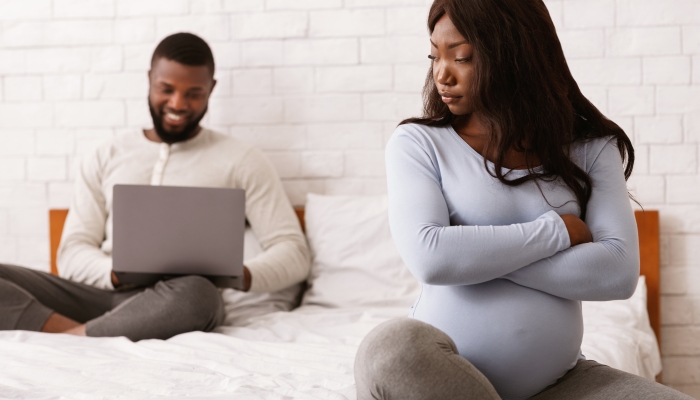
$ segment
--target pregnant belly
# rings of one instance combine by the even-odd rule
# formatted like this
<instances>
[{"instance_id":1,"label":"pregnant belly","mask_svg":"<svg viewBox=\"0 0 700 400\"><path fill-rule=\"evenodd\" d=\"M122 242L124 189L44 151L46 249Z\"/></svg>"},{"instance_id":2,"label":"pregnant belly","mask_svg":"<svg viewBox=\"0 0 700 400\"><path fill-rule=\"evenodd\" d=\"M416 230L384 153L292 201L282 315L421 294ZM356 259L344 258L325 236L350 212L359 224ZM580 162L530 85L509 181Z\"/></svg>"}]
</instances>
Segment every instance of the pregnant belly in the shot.
<instances>
[{"instance_id":1,"label":"pregnant belly","mask_svg":"<svg viewBox=\"0 0 700 400\"><path fill-rule=\"evenodd\" d=\"M583 332L583 326L580 302L564 299L499 279L478 285L462 286L424 286L422 294L414 309L413 317L433 325L447 334L455 341L459 352L485 375L504 399L522 399L532 396L553 383L575 365L579 355Z\"/></svg>"}]
</instances>

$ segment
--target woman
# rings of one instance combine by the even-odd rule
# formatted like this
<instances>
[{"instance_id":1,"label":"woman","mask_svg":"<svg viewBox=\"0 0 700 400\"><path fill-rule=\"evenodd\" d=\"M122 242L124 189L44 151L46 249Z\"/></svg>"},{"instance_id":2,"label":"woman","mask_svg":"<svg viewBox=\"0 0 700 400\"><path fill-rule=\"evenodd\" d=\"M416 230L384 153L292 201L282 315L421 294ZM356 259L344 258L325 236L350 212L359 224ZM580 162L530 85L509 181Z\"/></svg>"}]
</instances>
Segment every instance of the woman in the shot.
<instances>
[{"instance_id":1,"label":"woman","mask_svg":"<svg viewBox=\"0 0 700 400\"><path fill-rule=\"evenodd\" d=\"M368 334L358 352L355 371L359 399L617 399L672 399L689 397L653 382L586 360L580 352L583 329L580 301L624 299L634 294L639 271L639 252L635 222L625 184L634 163L634 151L628 136L614 123L606 118L582 95L569 70L548 11L541 0L435 0L428 17L432 63L424 91L424 117L404 120L386 146L390 226L397 246L407 266L424 285L408 319L389 321Z\"/></svg>"}]
</instances>

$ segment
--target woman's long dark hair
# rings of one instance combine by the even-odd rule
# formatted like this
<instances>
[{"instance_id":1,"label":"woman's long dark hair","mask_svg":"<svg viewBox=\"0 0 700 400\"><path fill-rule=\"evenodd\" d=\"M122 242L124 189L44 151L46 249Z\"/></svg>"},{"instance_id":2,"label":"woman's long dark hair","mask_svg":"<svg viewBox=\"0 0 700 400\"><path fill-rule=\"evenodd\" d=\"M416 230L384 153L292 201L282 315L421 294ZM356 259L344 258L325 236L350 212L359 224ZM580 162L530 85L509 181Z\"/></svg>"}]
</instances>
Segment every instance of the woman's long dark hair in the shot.
<instances>
[{"instance_id":1,"label":"woman's long dark hair","mask_svg":"<svg viewBox=\"0 0 700 400\"><path fill-rule=\"evenodd\" d=\"M611 136L615 137L625 168L625 179L629 179L634 163L634 151L631 141L619 126L607 118L582 94L569 69L553 23L542 0L435 0L429 12L428 27L431 35L439 18L447 15L458 30L474 49L474 64L475 78L469 95L474 112L480 112L490 132L484 154L494 154L495 169L491 172L485 159L485 168L505 185L515 186L537 179L549 181L559 178L574 192L584 220L593 184L589 175L570 159L571 143L582 140ZM414 123L432 126L445 126L452 123L455 117L441 98L436 88L431 67L423 90L424 111L422 117L403 120L401 124ZM529 173L525 176L510 180L503 175L502 167L505 156L510 149L526 152L526 157L534 154L543 166L536 171L527 162Z\"/></svg>"}]
</instances>

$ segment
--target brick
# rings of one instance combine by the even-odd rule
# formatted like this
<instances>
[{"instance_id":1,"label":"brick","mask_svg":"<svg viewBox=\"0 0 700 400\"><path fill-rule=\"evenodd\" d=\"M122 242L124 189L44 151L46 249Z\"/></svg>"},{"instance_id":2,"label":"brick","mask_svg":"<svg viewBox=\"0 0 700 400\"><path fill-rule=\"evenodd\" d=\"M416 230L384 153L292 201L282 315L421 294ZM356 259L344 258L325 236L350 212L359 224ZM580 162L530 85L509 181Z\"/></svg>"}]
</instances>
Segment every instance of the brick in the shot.
<instances>
[{"instance_id":1,"label":"brick","mask_svg":"<svg viewBox=\"0 0 700 400\"><path fill-rule=\"evenodd\" d=\"M365 92L390 91L393 83L393 71L391 66L369 66L362 65L358 66L328 67L320 67L316 68L316 90L319 92Z\"/></svg>"},{"instance_id":2,"label":"brick","mask_svg":"<svg viewBox=\"0 0 700 400\"><path fill-rule=\"evenodd\" d=\"M33 154L34 150L34 144L35 144L33 132L27 129L12 129L10 130L4 130L0 131L0 156L24 156Z\"/></svg>"},{"instance_id":3,"label":"brick","mask_svg":"<svg viewBox=\"0 0 700 400\"><path fill-rule=\"evenodd\" d=\"M257 13L237 14L231 15L231 25L233 38L238 39L261 39L284 38L303 37L307 35L308 20L308 16L306 12L288 11L290 12L265 12Z\"/></svg>"},{"instance_id":4,"label":"brick","mask_svg":"<svg viewBox=\"0 0 700 400\"><path fill-rule=\"evenodd\" d=\"M657 112L663 114L668 114L687 113L700 111L700 86L658 86L656 94L657 106Z\"/></svg>"},{"instance_id":5,"label":"brick","mask_svg":"<svg viewBox=\"0 0 700 400\"><path fill-rule=\"evenodd\" d=\"M29 207L47 208L47 197L45 184L28 183L24 182L0 185L0 207L6 208ZM22 169L24 169L24 160L22 160Z\"/></svg>"},{"instance_id":6,"label":"brick","mask_svg":"<svg viewBox=\"0 0 700 400\"><path fill-rule=\"evenodd\" d=\"M240 50L241 58L240 65L247 67L255 67L268 66L283 65L284 61L284 54L286 42L279 40L264 40L260 41L252 41L242 42Z\"/></svg>"},{"instance_id":7,"label":"brick","mask_svg":"<svg viewBox=\"0 0 700 400\"><path fill-rule=\"evenodd\" d=\"M683 42L683 53L688 54L693 54L697 55L700 51L700 26L685 26L682 28Z\"/></svg>"},{"instance_id":8,"label":"brick","mask_svg":"<svg viewBox=\"0 0 700 400\"><path fill-rule=\"evenodd\" d=\"M661 321L663 325L688 325L693 324L693 303L690 298L682 296L661 296Z\"/></svg>"},{"instance_id":9,"label":"brick","mask_svg":"<svg viewBox=\"0 0 700 400\"><path fill-rule=\"evenodd\" d=\"M224 15L190 15L186 16L162 17L156 18L156 37L163 38L169 35L180 32L191 32L201 37L206 41L221 41L229 39L229 18Z\"/></svg>"},{"instance_id":10,"label":"brick","mask_svg":"<svg viewBox=\"0 0 700 400\"><path fill-rule=\"evenodd\" d=\"M628 187L635 197L643 206L647 206L650 204L662 204L665 200L665 181L663 176L651 175L633 175L628 182Z\"/></svg>"},{"instance_id":11,"label":"brick","mask_svg":"<svg viewBox=\"0 0 700 400\"><path fill-rule=\"evenodd\" d=\"M683 115L684 131L684 141L691 143L700 143L700 111L695 112L687 113Z\"/></svg>"},{"instance_id":12,"label":"brick","mask_svg":"<svg viewBox=\"0 0 700 400\"><path fill-rule=\"evenodd\" d=\"M124 103L120 101L105 100L100 102L88 101L71 101L56 103L54 107L56 119L55 127L111 127L122 126L125 121L125 112Z\"/></svg>"},{"instance_id":13,"label":"brick","mask_svg":"<svg viewBox=\"0 0 700 400\"><path fill-rule=\"evenodd\" d=\"M1 262L11 264L17 264L16 256L17 258L17 239L13 238L8 238L0 237L0 258Z\"/></svg>"},{"instance_id":14,"label":"brick","mask_svg":"<svg viewBox=\"0 0 700 400\"><path fill-rule=\"evenodd\" d=\"M210 101L209 111L212 124L254 124L258 123L271 124L282 122L284 110L284 104L282 99L277 97L263 96L257 97L239 97L228 99L218 99Z\"/></svg>"},{"instance_id":15,"label":"brick","mask_svg":"<svg viewBox=\"0 0 700 400\"><path fill-rule=\"evenodd\" d=\"M58 155L67 156L73 154L74 144L74 136L72 130L54 129L47 129L45 130L38 130L36 133L36 154L41 155L55 156Z\"/></svg>"},{"instance_id":16,"label":"brick","mask_svg":"<svg viewBox=\"0 0 700 400\"><path fill-rule=\"evenodd\" d=\"M45 22L33 21L12 21L3 24L3 34L0 43L2 43L3 47L21 47L38 46L47 41L46 24Z\"/></svg>"},{"instance_id":17,"label":"brick","mask_svg":"<svg viewBox=\"0 0 700 400\"><path fill-rule=\"evenodd\" d=\"M700 23L700 3L693 0L675 0L666 2L653 0L618 0L616 13L618 26L673 25Z\"/></svg>"},{"instance_id":18,"label":"brick","mask_svg":"<svg viewBox=\"0 0 700 400\"><path fill-rule=\"evenodd\" d=\"M275 168L278 174L282 179L289 178L296 178L300 177L301 169L301 154L294 152L266 152L265 154Z\"/></svg>"},{"instance_id":19,"label":"brick","mask_svg":"<svg viewBox=\"0 0 700 400\"><path fill-rule=\"evenodd\" d=\"M306 203L306 195L309 193L324 194L324 184L322 180L302 179L296 180L284 180L283 184L286 193L292 205L301 206Z\"/></svg>"},{"instance_id":20,"label":"brick","mask_svg":"<svg viewBox=\"0 0 700 400\"><path fill-rule=\"evenodd\" d=\"M663 372L664 384L687 384L700 383L700 358L694 357L664 357L663 362L664 368Z\"/></svg>"},{"instance_id":21,"label":"brick","mask_svg":"<svg viewBox=\"0 0 700 400\"><path fill-rule=\"evenodd\" d=\"M424 5L432 3L432 1L420 0L345 0L344 4L346 8L379 8L389 6L407 6Z\"/></svg>"},{"instance_id":22,"label":"brick","mask_svg":"<svg viewBox=\"0 0 700 400\"><path fill-rule=\"evenodd\" d=\"M116 12L118 16L150 16L173 15L181 15L189 13L189 2L186 0L151 0L147 1L137 0L118 0L116 3L117 7Z\"/></svg>"},{"instance_id":23,"label":"brick","mask_svg":"<svg viewBox=\"0 0 700 400\"><path fill-rule=\"evenodd\" d=\"M53 16L61 18L107 17L113 17L115 14L115 0L54 0L53 7Z\"/></svg>"},{"instance_id":24,"label":"brick","mask_svg":"<svg viewBox=\"0 0 700 400\"><path fill-rule=\"evenodd\" d=\"M615 25L615 0L569 0L563 2L563 20L565 28L611 27Z\"/></svg>"},{"instance_id":25,"label":"brick","mask_svg":"<svg viewBox=\"0 0 700 400\"><path fill-rule=\"evenodd\" d=\"M381 120L398 122L409 117L418 116L422 114L422 101L421 97L414 94L393 94L389 93L385 94L363 94L363 118L370 121Z\"/></svg>"},{"instance_id":26,"label":"brick","mask_svg":"<svg viewBox=\"0 0 700 400\"><path fill-rule=\"evenodd\" d=\"M692 234L687 234L685 235L669 235L670 239L670 261L672 265L687 266L691 266L695 264L700 254L700 235ZM697 268L688 268L689 282L698 282L698 279L692 279L697 277L700 275ZM690 293L696 293L700 292L700 288L693 284L687 288Z\"/></svg>"},{"instance_id":27,"label":"brick","mask_svg":"<svg viewBox=\"0 0 700 400\"><path fill-rule=\"evenodd\" d=\"M661 293L664 295L679 295L686 294L689 283L688 278L688 268L662 268L660 274Z\"/></svg>"},{"instance_id":28,"label":"brick","mask_svg":"<svg viewBox=\"0 0 700 400\"><path fill-rule=\"evenodd\" d=\"M216 65L216 68L231 68L241 66L241 46L237 43L224 42L222 43L209 43L213 53Z\"/></svg>"},{"instance_id":29,"label":"brick","mask_svg":"<svg viewBox=\"0 0 700 400\"><path fill-rule=\"evenodd\" d=\"M667 176L667 202L674 204L683 204L700 203L700 177L693 175L688 175L684 176Z\"/></svg>"},{"instance_id":30,"label":"brick","mask_svg":"<svg viewBox=\"0 0 700 400\"><path fill-rule=\"evenodd\" d=\"M147 72L150 68L150 63L154 49L155 51L156 44L147 44L143 45L140 44L136 45L124 45L124 71L142 71Z\"/></svg>"},{"instance_id":31,"label":"brick","mask_svg":"<svg viewBox=\"0 0 700 400\"><path fill-rule=\"evenodd\" d=\"M72 168L79 166L80 158L87 154L91 154L97 146L104 144L109 139L113 137L112 131L107 129L86 129L82 130L78 130L74 131L75 141L74 157L70 157L69 163L70 169L69 173L70 179L74 179L74 176Z\"/></svg>"},{"instance_id":32,"label":"brick","mask_svg":"<svg viewBox=\"0 0 700 400\"><path fill-rule=\"evenodd\" d=\"M430 53L430 46L429 37L425 36L406 36L396 37L360 38L360 58L362 64L384 64L407 63L416 63L423 62L429 66L427 57Z\"/></svg>"},{"instance_id":33,"label":"brick","mask_svg":"<svg viewBox=\"0 0 700 400\"><path fill-rule=\"evenodd\" d=\"M302 173L304 177L313 177L317 178L322 177L339 177L343 175L343 163L344 158L342 152L305 152L302 156Z\"/></svg>"},{"instance_id":34,"label":"brick","mask_svg":"<svg viewBox=\"0 0 700 400\"><path fill-rule=\"evenodd\" d=\"M558 32L561 32L563 27L563 2L561 1L549 0L545 0L544 2L548 10L551 19L554 25Z\"/></svg>"},{"instance_id":35,"label":"brick","mask_svg":"<svg viewBox=\"0 0 700 400\"><path fill-rule=\"evenodd\" d=\"M306 123L313 122L348 121L355 121L361 119L361 101L359 95L351 94L346 95L327 95L305 96L289 96L285 98L285 121L290 122Z\"/></svg>"},{"instance_id":36,"label":"brick","mask_svg":"<svg viewBox=\"0 0 700 400\"><path fill-rule=\"evenodd\" d=\"M40 76L9 76L4 78L4 96L6 101L33 101L42 99L42 80Z\"/></svg>"},{"instance_id":37,"label":"brick","mask_svg":"<svg viewBox=\"0 0 700 400\"><path fill-rule=\"evenodd\" d=\"M630 115L650 115L654 114L654 88L643 86L632 86L628 87L609 87L609 112L613 115L627 116Z\"/></svg>"},{"instance_id":38,"label":"brick","mask_svg":"<svg viewBox=\"0 0 700 400\"><path fill-rule=\"evenodd\" d=\"M635 158L634 173L639 174L645 174L649 173L649 145L635 145ZM630 134L628 132L628 137Z\"/></svg>"},{"instance_id":39,"label":"brick","mask_svg":"<svg viewBox=\"0 0 700 400\"><path fill-rule=\"evenodd\" d=\"M635 117L635 130L639 143L669 144L680 143L683 141L682 117L680 115L676 116Z\"/></svg>"},{"instance_id":40,"label":"brick","mask_svg":"<svg viewBox=\"0 0 700 400\"><path fill-rule=\"evenodd\" d=\"M86 72L90 67L90 51L86 48L78 47L76 48L58 48L36 49L26 50L26 71L30 73L43 73Z\"/></svg>"},{"instance_id":41,"label":"brick","mask_svg":"<svg viewBox=\"0 0 700 400\"><path fill-rule=\"evenodd\" d=\"M45 100L76 100L81 98L82 94L82 80L81 75L73 74L68 75L43 75L43 95Z\"/></svg>"},{"instance_id":42,"label":"brick","mask_svg":"<svg viewBox=\"0 0 700 400\"><path fill-rule=\"evenodd\" d=\"M0 50L0 74L9 74L24 73L26 69L26 58L24 50Z\"/></svg>"},{"instance_id":43,"label":"brick","mask_svg":"<svg viewBox=\"0 0 700 400\"><path fill-rule=\"evenodd\" d=\"M382 177L386 175L384 157L384 151L380 150L371 151L366 150L362 151L351 151L345 153L345 161L344 176L351 177Z\"/></svg>"},{"instance_id":44,"label":"brick","mask_svg":"<svg viewBox=\"0 0 700 400\"><path fill-rule=\"evenodd\" d=\"M296 9L300 10L321 9L326 9L341 8L343 5L341 0L297 0L293 1L283 0L267 0L266 5L266 10L285 10Z\"/></svg>"},{"instance_id":45,"label":"brick","mask_svg":"<svg viewBox=\"0 0 700 400\"><path fill-rule=\"evenodd\" d=\"M578 84L593 85L636 85L641 83L642 77L641 60L637 58L608 58L606 59L582 59L570 60L568 63L571 71Z\"/></svg>"},{"instance_id":46,"label":"brick","mask_svg":"<svg viewBox=\"0 0 700 400\"><path fill-rule=\"evenodd\" d=\"M429 35L427 24L429 7L421 6L423 7L403 7L389 8L386 10L387 34L392 35Z\"/></svg>"},{"instance_id":47,"label":"brick","mask_svg":"<svg viewBox=\"0 0 700 400\"><path fill-rule=\"evenodd\" d=\"M682 205L670 204L666 204L658 208L664 217L660 219L660 227L662 234L671 233L677 234L688 233L700 233L700 204Z\"/></svg>"},{"instance_id":48,"label":"brick","mask_svg":"<svg viewBox=\"0 0 700 400\"><path fill-rule=\"evenodd\" d=\"M44 156L42 157L29 157L27 161L27 179L30 181L43 181L43 182L59 180L64 180L67 178L66 159L65 157L50 157Z\"/></svg>"},{"instance_id":49,"label":"brick","mask_svg":"<svg viewBox=\"0 0 700 400\"><path fill-rule=\"evenodd\" d=\"M124 72L113 74L89 74L84 76L84 91L83 98L87 100L92 99L126 99L143 98L147 96L149 87L147 75L141 72Z\"/></svg>"},{"instance_id":50,"label":"brick","mask_svg":"<svg viewBox=\"0 0 700 400\"><path fill-rule=\"evenodd\" d=\"M700 56L693 56L692 59L692 81L694 85L700 84Z\"/></svg>"},{"instance_id":51,"label":"brick","mask_svg":"<svg viewBox=\"0 0 700 400\"><path fill-rule=\"evenodd\" d=\"M153 127L152 118L150 114L146 97L144 95L144 98L139 100L130 100L126 101L126 120L127 126L134 128Z\"/></svg>"},{"instance_id":52,"label":"brick","mask_svg":"<svg viewBox=\"0 0 700 400\"><path fill-rule=\"evenodd\" d=\"M25 158L21 157L2 157L0 160L0 181L22 181L26 178L25 165Z\"/></svg>"},{"instance_id":53,"label":"brick","mask_svg":"<svg viewBox=\"0 0 700 400\"><path fill-rule=\"evenodd\" d=\"M314 71L312 67L288 67L286 68L275 68L273 72L273 82L274 92L278 94L287 94L310 93L314 91Z\"/></svg>"},{"instance_id":54,"label":"brick","mask_svg":"<svg viewBox=\"0 0 700 400\"><path fill-rule=\"evenodd\" d=\"M644 84L688 84L691 80L691 58L678 56L676 57L664 57L644 58L643 62L644 80Z\"/></svg>"},{"instance_id":55,"label":"brick","mask_svg":"<svg viewBox=\"0 0 700 400\"><path fill-rule=\"evenodd\" d=\"M231 71L218 69L215 73L214 77L216 84L210 98L226 98L231 96L232 92L232 80Z\"/></svg>"},{"instance_id":56,"label":"brick","mask_svg":"<svg viewBox=\"0 0 700 400\"><path fill-rule=\"evenodd\" d=\"M385 32L385 18L384 11L380 9L364 9L350 10L347 9L343 10L321 11L311 11L309 21L309 37L316 37L361 36L383 35Z\"/></svg>"},{"instance_id":57,"label":"brick","mask_svg":"<svg viewBox=\"0 0 700 400\"><path fill-rule=\"evenodd\" d=\"M1 238L9 233L9 219L8 212L9 211L0 209L0 238ZM3 244L2 239L0 239L0 244ZM2 257L3 252L0 252L0 257Z\"/></svg>"},{"instance_id":58,"label":"brick","mask_svg":"<svg viewBox=\"0 0 700 400\"><path fill-rule=\"evenodd\" d=\"M115 41L118 43L152 43L155 39L156 25L155 18L149 17L144 18L121 18L115 21Z\"/></svg>"},{"instance_id":59,"label":"brick","mask_svg":"<svg viewBox=\"0 0 700 400\"><path fill-rule=\"evenodd\" d=\"M383 136L383 127L382 123L361 122L347 123L313 124L308 126L308 148L316 150L335 150L358 149L383 149L384 145Z\"/></svg>"},{"instance_id":60,"label":"brick","mask_svg":"<svg viewBox=\"0 0 700 400\"><path fill-rule=\"evenodd\" d=\"M697 145L685 145L656 145L650 147L650 173L690 174L697 172Z\"/></svg>"},{"instance_id":61,"label":"brick","mask_svg":"<svg viewBox=\"0 0 700 400\"><path fill-rule=\"evenodd\" d=\"M73 20L69 21L53 21L46 23L44 33L45 35L41 44L74 46L92 44L107 44L113 41L114 26L111 20Z\"/></svg>"},{"instance_id":62,"label":"brick","mask_svg":"<svg viewBox=\"0 0 700 400\"><path fill-rule=\"evenodd\" d=\"M48 127L52 125L53 121L53 112L51 104L43 103L0 103L0 119L3 129L12 128L33 128Z\"/></svg>"},{"instance_id":63,"label":"brick","mask_svg":"<svg viewBox=\"0 0 700 400\"><path fill-rule=\"evenodd\" d=\"M33 269L45 272L49 272L49 252L48 227L46 227L46 233L42 234L37 233L23 237L18 243L18 251L17 258L20 265ZM44 225L47 226L46 222L45 211L44 214Z\"/></svg>"},{"instance_id":64,"label":"brick","mask_svg":"<svg viewBox=\"0 0 700 400\"><path fill-rule=\"evenodd\" d=\"M605 40L604 29L578 29L576 30L561 30L557 32L560 41L566 57L569 60L577 58L603 57L605 48Z\"/></svg>"},{"instance_id":65,"label":"brick","mask_svg":"<svg viewBox=\"0 0 700 400\"><path fill-rule=\"evenodd\" d=\"M0 20L8 20L13 21L23 19L47 19L51 17L51 0L25 0L21 1L11 0L0 0Z\"/></svg>"},{"instance_id":66,"label":"brick","mask_svg":"<svg viewBox=\"0 0 700 400\"><path fill-rule=\"evenodd\" d=\"M230 134L235 137L246 142L251 143L264 150L298 150L306 148L307 139L306 136L306 127L299 125L273 125L269 126L235 126L230 129Z\"/></svg>"},{"instance_id":67,"label":"brick","mask_svg":"<svg viewBox=\"0 0 700 400\"><path fill-rule=\"evenodd\" d=\"M257 11L261 11L265 9L265 4L264 0L223 0L223 7L224 11L229 12Z\"/></svg>"},{"instance_id":68,"label":"brick","mask_svg":"<svg viewBox=\"0 0 700 400\"><path fill-rule=\"evenodd\" d=\"M272 69L246 69L242 70L236 70L232 71L232 79L233 95L244 95L248 94L255 95L261 95L272 94L273 79L272 77Z\"/></svg>"},{"instance_id":69,"label":"brick","mask_svg":"<svg viewBox=\"0 0 700 400\"><path fill-rule=\"evenodd\" d=\"M46 210L39 208L24 208L15 208L10 216L10 231L18 236L37 235L45 234L48 238L48 228Z\"/></svg>"},{"instance_id":70,"label":"brick","mask_svg":"<svg viewBox=\"0 0 700 400\"><path fill-rule=\"evenodd\" d=\"M72 202L73 190L73 183L53 182L48 184L48 189L49 207L53 209L69 208Z\"/></svg>"},{"instance_id":71,"label":"brick","mask_svg":"<svg viewBox=\"0 0 700 400\"><path fill-rule=\"evenodd\" d=\"M683 356L700 355L700 343L697 339L700 335L700 327L692 326L686 327L662 327L662 342L661 346L663 355L679 355Z\"/></svg>"},{"instance_id":72,"label":"brick","mask_svg":"<svg viewBox=\"0 0 700 400\"><path fill-rule=\"evenodd\" d=\"M91 67L90 70L94 72L113 72L122 71L122 67L124 62L123 49L119 46L99 46L101 47L92 48L90 52L90 63Z\"/></svg>"},{"instance_id":73,"label":"brick","mask_svg":"<svg viewBox=\"0 0 700 400\"><path fill-rule=\"evenodd\" d=\"M606 32L606 54L614 56L628 56L641 55L645 56L658 55L672 55L681 53L681 32L680 27L651 27L647 28L622 28L612 29Z\"/></svg>"},{"instance_id":74,"label":"brick","mask_svg":"<svg viewBox=\"0 0 700 400\"><path fill-rule=\"evenodd\" d=\"M354 64L358 63L358 44L357 39L346 39L326 39L304 40L288 40L284 42L284 65L323 65Z\"/></svg>"},{"instance_id":75,"label":"brick","mask_svg":"<svg viewBox=\"0 0 700 400\"><path fill-rule=\"evenodd\" d=\"M403 92L420 94L426 81L426 77L429 71L429 65L423 64L403 64L394 66L394 92Z\"/></svg>"},{"instance_id":76,"label":"brick","mask_svg":"<svg viewBox=\"0 0 700 400\"><path fill-rule=\"evenodd\" d=\"M606 113L608 109L608 91L607 87L603 86L590 86L578 85L583 95L601 111L601 112ZM620 117L616 117L616 122Z\"/></svg>"}]
</instances>

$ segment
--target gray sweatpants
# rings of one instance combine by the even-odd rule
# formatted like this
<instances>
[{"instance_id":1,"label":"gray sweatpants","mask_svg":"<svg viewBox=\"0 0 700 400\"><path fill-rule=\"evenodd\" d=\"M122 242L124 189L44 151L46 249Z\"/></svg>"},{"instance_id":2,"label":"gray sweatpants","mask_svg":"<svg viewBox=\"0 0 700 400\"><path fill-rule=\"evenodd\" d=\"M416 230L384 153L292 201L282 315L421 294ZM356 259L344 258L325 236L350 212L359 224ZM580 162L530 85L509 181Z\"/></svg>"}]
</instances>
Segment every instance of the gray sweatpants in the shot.
<instances>
[{"instance_id":1,"label":"gray sweatpants","mask_svg":"<svg viewBox=\"0 0 700 400\"><path fill-rule=\"evenodd\" d=\"M40 331L51 314L56 312L81 323L86 323L87 336L99 337L110 336L124 336L133 341L155 338L166 339L181 333L193 331L212 331L224 318L223 301L216 287L207 279L197 276L187 276L160 282L151 287L119 292L99 289L42 272L20 267L0 264L0 330L19 330Z\"/></svg>"},{"instance_id":2,"label":"gray sweatpants","mask_svg":"<svg viewBox=\"0 0 700 400\"><path fill-rule=\"evenodd\" d=\"M499 395L485 376L457 352L456 346L449 336L431 325L410 318L400 318L383 323L368 334L359 347L355 361L355 376L358 400L381 399L414 400L443 399L500 400ZM591 361L578 361L576 366L555 383L530 399L535 400L673 400L693 400L689 396L655 382Z\"/></svg>"}]
</instances>

